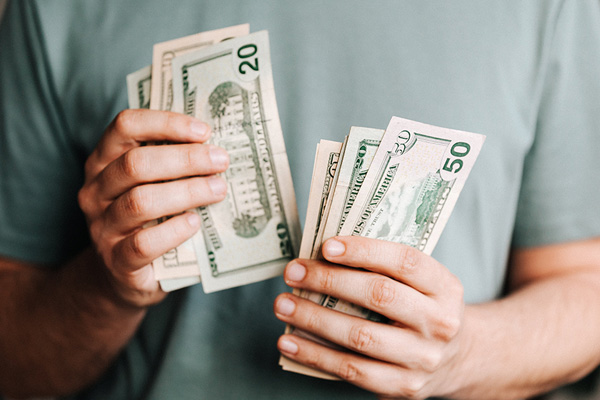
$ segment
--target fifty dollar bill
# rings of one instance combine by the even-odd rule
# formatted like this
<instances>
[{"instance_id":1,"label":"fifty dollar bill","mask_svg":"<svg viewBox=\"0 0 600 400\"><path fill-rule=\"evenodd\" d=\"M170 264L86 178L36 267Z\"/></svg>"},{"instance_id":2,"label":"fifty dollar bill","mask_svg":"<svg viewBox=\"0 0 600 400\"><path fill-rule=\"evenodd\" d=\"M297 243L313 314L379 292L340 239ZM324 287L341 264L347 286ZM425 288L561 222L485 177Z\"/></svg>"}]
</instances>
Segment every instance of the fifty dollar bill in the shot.
<instances>
[{"instance_id":1,"label":"fifty dollar bill","mask_svg":"<svg viewBox=\"0 0 600 400\"><path fill-rule=\"evenodd\" d=\"M482 147L485 136L467 132L442 128L404 119L393 117L388 126L356 197L345 196L344 210L349 210L340 228L340 219L330 212L328 217L333 218L332 223L339 228L338 234L370 237L410 245L430 255L448 220L460 193ZM379 322L385 322L386 318L373 312L340 299L315 293L303 292L302 296L331 309ZM333 377L319 371L281 359L280 363L288 370L300 373L328 378ZM346 162L360 165L361 152L350 151L343 158L338 183L347 181L348 170L343 172ZM348 188L340 190L347 193ZM330 224L329 218L324 224ZM337 186L333 195L338 192Z\"/></svg>"}]
</instances>

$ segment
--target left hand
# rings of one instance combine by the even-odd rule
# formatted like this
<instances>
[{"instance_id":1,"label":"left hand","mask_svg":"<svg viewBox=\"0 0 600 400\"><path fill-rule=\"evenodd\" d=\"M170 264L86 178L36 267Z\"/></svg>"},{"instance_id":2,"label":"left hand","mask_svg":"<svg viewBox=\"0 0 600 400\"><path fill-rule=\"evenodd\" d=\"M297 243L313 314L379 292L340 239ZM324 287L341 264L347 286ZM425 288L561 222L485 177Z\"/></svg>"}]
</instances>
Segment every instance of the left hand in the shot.
<instances>
[{"instance_id":1,"label":"left hand","mask_svg":"<svg viewBox=\"0 0 600 400\"><path fill-rule=\"evenodd\" d=\"M361 237L336 237L325 242L322 249L324 257L330 262L311 260L294 260L286 267L284 278L290 287L331 295L376 312L390 319L390 324L377 323L329 309L289 293L280 294L275 302L275 314L280 320L344 347L350 351L340 351L291 334L282 336L278 342L278 349L288 358L334 375L386 398L423 398L448 394L453 379L448 378L458 360L463 341L463 288L459 280L433 258L409 246Z\"/></svg>"}]
</instances>

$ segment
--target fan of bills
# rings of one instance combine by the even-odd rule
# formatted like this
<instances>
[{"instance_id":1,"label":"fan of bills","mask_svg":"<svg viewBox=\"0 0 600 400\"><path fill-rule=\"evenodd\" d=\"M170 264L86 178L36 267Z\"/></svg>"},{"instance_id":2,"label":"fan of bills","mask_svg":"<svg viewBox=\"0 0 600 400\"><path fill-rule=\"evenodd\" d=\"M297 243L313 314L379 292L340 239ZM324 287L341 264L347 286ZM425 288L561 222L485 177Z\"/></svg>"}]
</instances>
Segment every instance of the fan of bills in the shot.
<instances>
[{"instance_id":1,"label":"fan of bills","mask_svg":"<svg viewBox=\"0 0 600 400\"><path fill-rule=\"evenodd\" d=\"M317 147L305 224L299 255L300 258L319 259L321 246L324 241L337 235L355 235L401 243L414 247L430 255L452 211L464 184L485 140L483 135L437 127L393 116L386 130L352 127L343 143L322 140ZM375 321L386 322L382 316L369 310L330 296L296 289L296 294L328 308ZM334 379L332 376L282 357L279 364L287 370L323 378ZM318 339L288 326L286 331Z\"/></svg>"},{"instance_id":2,"label":"fan of bills","mask_svg":"<svg viewBox=\"0 0 600 400\"><path fill-rule=\"evenodd\" d=\"M483 135L438 127L392 116L386 130L352 127L343 143L322 140L317 147L304 230L301 238L294 191L275 99L267 31L250 34L247 24L202 33L154 45L152 65L129 75L127 81L130 107L175 111L196 117L210 124L213 132L210 142L227 150L230 156L230 167L224 174L228 187L227 199L222 202L193 210L202 217L202 228L194 237L153 262L155 274L164 290L170 291L201 282L206 293L264 280L280 275L288 262L295 257L319 259L321 243L335 235L356 235L407 244L431 255L485 140ZM379 320L380 316L341 300L317 293L297 291L297 294L324 306L360 317ZM283 369L324 377L330 377L282 358Z\"/></svg>"},{"instance_id":3,"label":"fan of bills","mask_svg":"<svg viewBox=\"0 0 600 400\"><path fill-rule=\"evenodd\" d=\"M145 108L178 112L196 117L210 125L213 133L210 142L227 150L230 157L230 166L224 175L228 187L226 201L192 210L202 217L201 229L193 238L153 261L154 272L163 290L170 291L202 282L204 291L208 293L263 280L280 275L287 263L297 255L300 239L300 228L293 185L278 114L273 86L268 36L266 31L249 34L249 26L245 24L198 34L154 45L152 65L129 75L127 81L130 108Z\"/></svg>"}]
</instances>

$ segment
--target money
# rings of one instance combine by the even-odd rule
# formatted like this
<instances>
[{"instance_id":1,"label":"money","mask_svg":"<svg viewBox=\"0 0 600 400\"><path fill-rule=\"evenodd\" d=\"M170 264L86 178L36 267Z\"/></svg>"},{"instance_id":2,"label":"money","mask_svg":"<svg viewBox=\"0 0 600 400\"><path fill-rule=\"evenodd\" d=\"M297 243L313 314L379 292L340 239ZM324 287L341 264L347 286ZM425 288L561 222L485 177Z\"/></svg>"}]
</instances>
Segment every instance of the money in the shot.
<instances>
[{"instance_id":1,"label":"money","mask_svg":"<svg viewBox=\"0 0 600 400\"><path fill-rule=\"evenodd\" d=\"M267 31L263 31L230 40L175 58L172 63L173 73L173 111L180 112L196 117L210 124L213 132L210 142L229 151L231 165L224 175L228 186L227 199L222 202L194 210L202 217L201 231L192 238L204 289L207 293L262 280L280 275L284 267L297 253L300 240L300 230L292 181L275 99Z\"/></svg>"},{"instance_id":2,"label":"money","mask_svg":"<svg viewBox=\"0 0 600 400\"><path fill-rule=\"evenodd\" d=\"M362 236L406 244L416 248L427 254L431 254L449 218L460 193L485 140L485 136L467 132L442 128L400 118L394 116L389 124L364 180L362 187L355 199L340 230L339 235ZM382 321L381 315L328 296L324 306L368 319Z\"/></svg>"},{"instance_id":3,"label":"money","mask_svg":"<svg viewBox=\"0 0 600 400\"><path fill-rule=\"evenodd\" d=\"M126 76L127 85L129 108L134 109L148 109L150 105L151 75L151 66L147 66Z\"/></svg>"},{"instance_id":4,"label":"money","mask_svg":"<svg viewBox=\"0 0 600 400\"><path fill-rule=\"evenodd\" d=\"M172 91L172 60L177 57L231 38L249 34L249 24L239 25L200 33L168 41L155 44L153 48L152 73L152 87L150 101L150 109L168 111L172 109L173 92Z\"/></svg>"},{"instance_id":5,"label":"money","mask_svg":"<svg viewBox=\"0 0 600 400\"><path fill-rule=\"evenodd\" d=\"M310 258L312 252L318 237L319 227L322 223L328 201L333 192L336 173L338 169L340 154L343 144L338 142L321 140L317 147L314 164L307 209L307 214L299 254L299 258ZM316 377L324 379L335 379L333 376L303 365L292 360L282 355L279 362L282 369ZM286 328L286 333L290 333L295 331L296 334L303 334L288 324ZM295 289L294 293L301 296L303 291Z\"/></svg>"},{"instance_id":6,"label":"money","mask_svg":"<svg viewBox=\"0 0 600 400\"><path fill-rule=\"evenodd\" d=\"M333 196L335 184L339 175L339 162L340 154L344 147L342 143L325 140L321 140L318 146L315 161L309 196L307 215L299 255L300 258L313 258L314 248L319 248L323 230L324 222L327 217L327 212ZM319 299L325 299L326 296L315 293L314 301L319 304L323 304ZM295 294L306 297L309 292L298 290L294 290Z\"/></svg>"},{"instance_id":7,"label":"money","mask_svg":"<svg viewBox=\"0 0 600 400\"><path fill-rule=\"evenodd\" d=\"M485 140L485 136L478 134L433 126L400 118L394 116L390 122L361 189L355 201L356 206L352 207L339 234L361 236L381 239L411 245L427 254L431 254L449 218Z\"/></svg>"},{"instance_id":8,"label":"money","mask_svg":"<svg viewBox=\"0 0 600 400\"><path fill-rule=\"evenodd\" d=\"M314 246L316 241L319 227L321 223L329 196L332 192L335 174L337 169L342 143L324 140L321 140L317 147L309 197L307 209L308 209L299 253L299 258L310 258Z\"/></svg>"},{"instance_id":9,"label":"money","mask_svg":"<svg viewBox=\"0 0 600 400\"><path fill-rule=\"evenodd\" d=\"M321 141L316 154L304 230L299 258L321 259L320 250L323 241L337 234L360 188L383 135L384 130L356 127L352 127L343 145L335 142ZM338 379L333 376L298 363L281 355L279 363L282 369L324 379ZM294 294L308 299L322 306L327 306L328 301L339 301L323 294L295 289ZM292 333L323 343L321 339L288 325L285 333ZM339 303L346 306L343 311L349 314L362 316L363 309L350 303ZM336 166L335 170L330 167ZM328 148L323 146L329 144Z\"/></svg>"},{"instance_id":10,"label":"money","mask_svg":"<svg viewBox=\"0 0 600 400\"><path fill-rule=\"evenodd\" d=\"M292 181L275 100L267 31L248 34L248 24L232 27L198 34L155 45L152 65L128 75L127 84L130 107L168 110L193 116L210 124L213 132L210 143L226 149L230 156L230 168L223 174L228 186L227 198L223 202L191 210L202 217L201 231L192 238L153 262L156 277L164 290L169 291L201 282L206 293L259 281L280 275L288 262L298 254L302 258L321 259L320 249L323 242L336 235L355 235L411 245L426 254L431 254L449 218L485 140L483 135L433 126L393 116L386 130L352 127L343 143L323 140L317 145L304 231L301 237ZM381 323L389 322L384 316L337 298L318 293L294 290L295 294L328 308ZM282 357L279 364L286 370L327 379L338 378ZM335 345L287 325L286 331L329 345Z\"/></svg>"},{"instance_id":11,"label":"money","mask_svg":"<svg viewBox=\"0 0 600 400\"><path fill-rule=\"evenodd\" d=\"M212 124L214 133L212 142L229 150L232 165L225 175L228 185L228 198L222 204L191 210L200 214L203 220L201 233L153 261L155 275L165 292L202 282L206 293L257 281L280 275L285 264L297 253L300 236L298 219L290 173L277 112L273 87L268 38L266 32L248 36L251 42L240 42L232 46L213 46L223 41L248 34L249 26L245 24L189 36L154 45L152 65L129 75L127 81L130 107L185 112ZM219 53L212 60L210 52L198 53L198 49L210 47L229 52L229 56ZM238 63L238 70L223 68L223 61L228 58ZM203 104L204 110L183 102L183 96ZM186 87L173 88L174 69L175 80ZM185 92L190 83L199 91ZM208 111L215 104L223 109ZM173 62L183 58L182 64Z\"/></svg>"},{"instance_id":12,"label":"money","mask_svg":"<svg viewBox=\"0 0 600 400\"><path fill-rule=\"evenodd\" d=\"M340 231L365 179L368 170L378 148L384 132L383 130L358 127L352 127L348 136L344 152L344 157L339 169L339 174L332 199L330 209L325 222L321 242L322 242L338 234Z\"/></svg>"},{"instance_id":13,"label":"money","mask_svg":"<svg viewBox=\"0 0 600 400\"><path fill-rule=\"evenodd\" d=\"M317 229L315 237L313 239L313 246L311 250L310 257L306 258L316 259L320 259L320 249L325 226L324 222L328 219L329 212L330 210L334 192L337 185L337 181L339 176L339 171L337 167L341 161L344 153L347 140L347 136L342 144L340 151L334 155L329 154L329 157L334 157L336 161L335 166L336 167L332 172L331 176L327 176L322 189L322 201L318 212L319 216L317 223ZM329 168L329 163L333 160L329 159L327 167Z\"/></svg>"},{"instance_id":14,"label":"money","mask_svg":"<svg viewBox=\"0 0 600 400\"><path fill-rule=\"evenodd\" d=\"M151 109L169 111L172 107L173 94L172 87L172 60L177 57L231 38L249 34L249 24L244 24L200 33L160 43L154 44L153 51L152 76L149 105ZM161 288L165 291L171 291L196 284L201 282L201 278L194 246L192 238L176 248L171 250L164 255L153 261L155 276L160 282Z\"/></svg>"},{"instance_id":15,"label":"money","mask_svg":"<svg viewBox=\"0 0 600 400\"><path fill-rule=\"evenodd\" d=\"M485 136L467 132L442 128L400 118L393 116L373 156L368 154L367 140L373 140L369 133L377 135L377 131L363 128L352 128L357 135L348 139L339 170L339 175L325 225L332 227L324 230L331 234L362 236L407 244L420 250L427 254L431 254L448 220L461 191L482 147ZM369 310L334 297L311 292L301 291L299 295L325 307L352 315L379 322L387 322L386 318ZM330 379L334 377L282 357L279 362L285 370ZM308 210L307 220L313 218L310 214L318 211ZM311 194L320 190L311 186ZM287 326L286 332L292 332L294 328ZM357 140L364 145L356 147ZM324 234L322 239L326 240L329 234Z\"/></svg>"}]
</instances>

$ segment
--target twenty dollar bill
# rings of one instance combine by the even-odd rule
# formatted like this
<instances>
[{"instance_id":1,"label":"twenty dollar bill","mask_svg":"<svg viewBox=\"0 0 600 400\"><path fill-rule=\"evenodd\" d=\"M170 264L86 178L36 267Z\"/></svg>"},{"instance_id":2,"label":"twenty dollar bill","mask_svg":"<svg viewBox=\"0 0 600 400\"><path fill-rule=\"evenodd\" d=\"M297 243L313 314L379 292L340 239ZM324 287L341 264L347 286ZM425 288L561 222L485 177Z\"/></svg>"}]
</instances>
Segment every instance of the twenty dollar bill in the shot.
<instances>
[{"instance_id":1,"label":"twenty dollar bill","mask_svg":"<svg viewBox=\"0 0 600 400\"><path fill-rule=\"evenodd\" d=\"M209 292L259 281L280 275L284 267L297 253L300 240L300 229L292 181L275 99L267 31L262 31L242 37L232 39L173 59L173 111L180 112L196 117L210 124L213 132L210 142L227 150L230 156L230 167L224 174L228 188L227 198L220 203L195 209L202 218L201 231L192 238L204 289Z\"/></svg>"}]
</instances>

